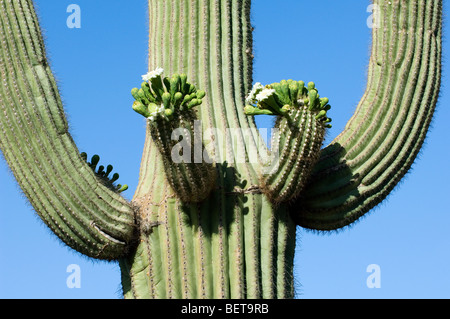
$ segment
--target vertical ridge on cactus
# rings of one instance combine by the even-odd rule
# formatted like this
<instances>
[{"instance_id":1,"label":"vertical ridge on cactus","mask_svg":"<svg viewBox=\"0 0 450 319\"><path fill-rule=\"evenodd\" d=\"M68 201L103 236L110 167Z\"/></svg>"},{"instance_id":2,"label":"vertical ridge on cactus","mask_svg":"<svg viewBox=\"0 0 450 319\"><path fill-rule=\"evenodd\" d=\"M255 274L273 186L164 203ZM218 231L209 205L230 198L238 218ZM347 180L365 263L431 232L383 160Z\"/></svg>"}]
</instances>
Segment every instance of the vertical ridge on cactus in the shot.
<instances>
[{"instance_id":1,"label":"vertical ridge on cactus","mask_svg":"<svg viewBox=\"0 0 450 319\"><path fill-rule=\"evenodd\" d=\"M253 88L253 51L250 0L149 0L149 71L131 92L135 100L132 108L146 119L147 128L137 189L130 203L119 195L127 186L115 185L118 175L111 175L112 167L98 166L100 158L94 155L88 164L86 153L80 153L71 137L56 83L48 64L40 28L31 0L0 0L0 148L18 183L40 217L65 244L89 257L119 261L124 298L294 298L293 266L297 226L321 230L337 229L353 222L383 200L407 172L421 147L431 120L440 88L442 20L442 0L373 1L380 15L380 25L374 29L366 92L343 132L328 146L321 150L325 130L330 124L328 98L321 98L313 82L286 80L265 87L258 83ZM257 130L254 115L276 115L279 132L273 136L272 150L267 148ZM189 133L182 155L200 161L176 163L174 159L178 144L172 138L176 129ZM279 161L269 173L264 169L273 154L279 151ZM201 133L200 152L195 148L197 133Z\"/></svg>"}]
</instances>

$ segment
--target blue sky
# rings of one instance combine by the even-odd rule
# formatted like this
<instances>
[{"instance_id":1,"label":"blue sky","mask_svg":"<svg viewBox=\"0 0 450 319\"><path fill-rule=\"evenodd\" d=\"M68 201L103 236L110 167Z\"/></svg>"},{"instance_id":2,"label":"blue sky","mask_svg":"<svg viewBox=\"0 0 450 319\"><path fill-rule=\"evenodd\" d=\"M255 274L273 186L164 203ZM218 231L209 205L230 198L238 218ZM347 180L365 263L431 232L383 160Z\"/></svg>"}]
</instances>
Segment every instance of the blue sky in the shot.
<instances>
[{"instance_id":1,"label":"blue sky","mask_svg":"<svg viewBox=\"0 0 450 319\"><path fill-rule=\"evenodd\" d=\"M298 298L450 298L450 211L446 201L450 194L448 160L450 156L448 125L450 96L446 86L448 69L446 52L450 46L444 38L444 72L442 92L435 117L424 147L412 170L386 201L352 227L330 234L319 234L299 229L295 269ZM71 132L79 148L89 154L100 153L102 162L113 164L121 176L120 181L131 186L124 196L131 198L137 185L145 128L142 118L131 110L132 98L129 93L147 70L147 0L136 0L131 2L94 0L36 0L38 10L45 33L48 55L62 94L71 127ZM303 1L295 0L272 1L255 0L253 4L253 23L255 27L255 81L269 83L289 78L315 82L322 95L329 97L332 105L333 128L329 132L326 144L341 132L364 92L372 32L367 26L369 1L342 0ZM67 248L42 224L26 201L2 159L0 163L0 298L120 298L120 272L117 264L90 260ZM66 26L67 8L73 2L81 7L81 29L71 29ZM80 265L81 288L68 288L66 282L68 276L67 267L72 264ZM373 264L380 266L381 287L369 289L366 283L368 276L367 267ZM269 123L263 118L257 121L262 128ZM315 45L308 41L308 36L315 41Z\"/></svg>"}]
</instances>

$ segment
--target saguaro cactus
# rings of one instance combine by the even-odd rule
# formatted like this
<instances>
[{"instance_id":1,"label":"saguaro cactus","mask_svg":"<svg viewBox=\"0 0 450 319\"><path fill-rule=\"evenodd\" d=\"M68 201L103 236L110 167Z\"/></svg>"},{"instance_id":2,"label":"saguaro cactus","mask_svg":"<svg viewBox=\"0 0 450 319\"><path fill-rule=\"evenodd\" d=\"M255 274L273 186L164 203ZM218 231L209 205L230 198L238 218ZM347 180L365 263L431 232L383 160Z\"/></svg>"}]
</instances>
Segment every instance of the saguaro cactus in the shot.
<instances>
[{"instance_id":1,"label":"saguaro cactus","mask_svg":"<svg viewBox=\"0 0 450 319\"><path fill-rule=\"evenodd\" d=\"M441 56L442 0L375 0L380 25L374 28L367 88L355 113L342 133L325 148L321 148L324 134L331 120L330 100L319 95L314 83L286 80L266 85L252 83L252 29L250 21L251 0L202 0L180 1L150 0L149 71L131 92L134 98L133 109L148 119L147 131L138 186L131 202L127 202L120 194L127 186L118 185L111 166L98 166L100 157L81 154L70 136L57 86L47 61L39 24L31 0L0 0L0 148L20 186L40 217L61 240L74 249L92 258L119 261L125 298L290 298L294 297L293 262L296 226L320 230L333 230L349 225L382 201L410 168L425 138L437 101L440 86ZM268 114L277 118L270 150L266 148L256 128L253 116Z\"/></svg>"}]
</instances>

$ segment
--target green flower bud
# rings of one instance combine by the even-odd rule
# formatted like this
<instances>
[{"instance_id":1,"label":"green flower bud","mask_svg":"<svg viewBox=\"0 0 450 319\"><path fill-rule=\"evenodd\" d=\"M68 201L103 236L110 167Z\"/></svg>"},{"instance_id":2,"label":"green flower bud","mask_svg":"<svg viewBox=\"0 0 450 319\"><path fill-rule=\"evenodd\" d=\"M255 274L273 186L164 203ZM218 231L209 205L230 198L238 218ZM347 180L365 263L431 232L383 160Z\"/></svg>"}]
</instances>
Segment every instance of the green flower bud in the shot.
<instances>
[{"instance_id":1,"label":"green flower bud","mask_svg":"<svg viewBox=\"0 0 450 319\"><path fill-rule=\"evenodd\" d=\"M162 100L163 104L166 109L170 108L171 94L166 92L162 96Z\"/></svg>"},{"instance_id":2,"label":"green flower bud","mask_svg":"<svg viewBox=\"0 0 450 319\"><path fill-rule=\"evenodd\" d=\"M206 96L206 92L202 90L198 90L196 93L197 100L198 99L202 99Z\"/></svg>"},{"instance_id":3,"label":"green flower bud","mask_svg":"<svg viewBox=\"0 0 450 319\"><path fill-rule=\"evenodd\" d=\"M178 107L181 102L183 98L183 94L180 92L176 92L174 96L173 101L174 106Z\"/></svg>"},{"instance_id":4,"label":"green flower bud","mask_svg":"<svg viewBox=\"0 0 450 319\"><path fill-rule=\"evenodd\" d=\"M282 80L284 81L286 85L285 89L282 85L280 81L280 83L273 83L268 86L268 88L271 88L275 90L276 94L276 100L278 105L281 105L290 104L289 89L287 82L288 81Z\"/></svg>"},{"instance_id":5,"label":"green flower bud","mask_svg":"<svg viewBox=\"0 0 450 319\"><path fill-rule=\"evenodd\" d=\"M260 109L250 105L246 105L244 108L244 113L247 115L274 115L272 111L265 109Z\"/></svg>"},{"instance_id":6,"label":"green flower bud","mask_svg":"<svg viewBox=\"0 0 450 319\"><path fill-rule=\"evenodd\" d=\"M157 100L161 100L162 95L166 92L165 91L163 85L162 80L160 75L158 75L150 79L151 87L155 93L157 98Z\"/></svg>"},{"instance_id":7,"label":"green flower bud","mask_svg":"<svg viewBox=\"0 0 450 319\"><path fill-rule=\"evenodd\" d=\"M94 155L93 157L92 155L91 161L91 165L90 163L91 168L95 171L96 167L100 160L100 159L99 155Z\"/></svg>"},{"instance_id":8,"label":"green flower bud","mask_svg":"<svg viewBox=\"0 0 450 319\"><path fill-rule=\"evenodd\" d=\"M293 81L289 84L289 88L290 98L292 102L293 102L297 101L299 93L299 86L298 82L294 81Z\"/></svg>"},{"instance_id":9,"label":"green flower bud","mask_svg":"<svg viewBox=\"0 0 450 319\"><path fill-rule=\"evenodd\" d=\"M105 173L104 168L106 168L102 165L100 166L99 167L97 173L99 176L103 177Z\"/></svg>"},{"instance_id":10,"label":"green flower bud","mask_svg":"<svg viewBox=\"0 0 450 319\"><path fill-rule=\"evenodd\" d=\"M138 113L147 118L148 116L149 118L150 114L148 110L148 107L141 103L142 102L136 101L135 100L132 107L134 111Z\"/></svg>"},{"instance_id":11,"label":"green flower bud","mask_svg":"<svg viewBox=\"0 0 450 319\"><path fill-rule=\"evenodd\" d=\"M149 82L143 82L141 85L141 89L142 89L144 93L146 98L151 102L155 103L156 102L156 98L151 91L150 86L148 83Z\"/></svg>"},{"instance_id":12,"label":"green flower bud","mask_svg":"<svg viewBox=\"0 0 450 319\"><path fill-rule=\"evenodd\" d=\"M133 88L131 91L131 93L135 100L140 101L140 100L139 93L138 95L139 89L137 88Z\"/></svg>"},{"instance_id":13,"label":"green flower bud","mask_svg":"<svg viewBox=\"0 0 450 319\"><path fill-rule=\"evenodd\" d=\"M144 104L149 104L150 102L147 98L145 94L144 90L140 89L138 91L139 101L143 103Z\"/></svg>"},{"instance_id":14,"label":"green flower bud","mask_svg":"<svg viewBox=\"0 0 450 319\"><path fill-rule=\"evenodd\" d=\"M180 87L181 81L180 75L176 74L174 75L173 75L171 80L170 81L170 91L171 99L174 100L174 97L176 93L180 91Z\"/></svg>"},{"instance_id":15,"label":"green flower bud","mask_svg":"<svg viewBox=\"0 0 450 319\"><path fill-rule=\"evenodd\" d=\"M159 108L160 107L156 104L152 103L148 105L149 116L151 116L152 113L157 113Z\"/></svg>"},{"instance_id":16,"label":"green flower bud","mask_svg":"<svg viewBox=\"0 0 450 319\"><path fill-rule=\"evenodd\" d=\"M184 95L188 94L189 88L189 86L187 82L187 75L185 74L181 74L180 77L180 92Z\"/></svg>"},{"instance_id":17,"label":"green flower bud","mask_svg":"<svg viewBox=\"0 0 450 319\"><path fill-rule=\"evenodd\" d=\"M120 193L124 192L125 191L129 188L128 185L123 185L123 186L119 184L117 188L117 192Z\"/></svg>"},{"instance_id":18,"label":"green flower bud","mask_svg":"<svg viewBox=\"0 0 450 319\"><path fill-rule=\"evenodd\" d=\"M162 79L164 86L163 88L165 92L171 91L170 90L170 84L171 84L169 79L166 77L162 78Z\"/></svg>"},{"instance_id":19,"label":"green flower bud","mask_svg":"<svg viewBox=\"0 0 450 319\"><path fill-rule=\"evenodd\" d=\"M170 109L166 109L164 112L165 116L169 119L172 119L173 115L173 113L174 113L172 109L168 108Z\"/></svg>"},{"instance_id":20,"label":"green flower bud","mask_svg":"<svg viewBox=\"0 0 450 319\"><path fill-rule=\"evenodd\" d=\"M321 110L316 116L315 118L317 119L317 120L322 118L326 116L327 112L325 110Z\"/></svg>"},{"instance_id":21,"label":"green flower bud","mask_svg":"<svg viewBox=\"0 0 450 319\"><path fill-rule=\"evenodd\" d=\"M320 108L322 109L328 104L329 100L328 98L324 97L325 98L321 98L320 101Z\"/></svg>"},{"instance_id":22,"label":"green flower bud","mask_svg":"<svg viewBox=\"0 0 450 319\"><path fill-rule=\"evenodd\" d=\"M108 165L105 173L105 177L109 177L107 176L112 172L113 168L113 167L112 165Z\"/></svg>"},{"instance_id":23,"label":"green flower bud","mask_svg":"<svg viewBox=\"0 0 450 319\"><path fill-rule=\"evenodd\" d=\"M304 81L298 81L299 89L299 99L302 96L306 95L306 90Z\"/></svg>"},{"instance_id":24,"label":"green flower bud","mask_svg":"<svg viewBox=\"0 0 450 319\"><path fill-rule=\"evenodd\" d=\"M119 179L119 174L117 173L115 173L111 179L111 181L110 179L111 183L113 183Z\"/></svg>"},{"instance_id":25,"label":"green flower bud","mask_svg":"<svg viewBox=\"0 0 450 319\"><path fill-rule=\"evenodd\" d=\"M283 79L280 83L281 95L282 100L286 103L284 104L289 104L290 100L289 84L288 81L284 80ZM279 93L278 91L277 93Z\"/></svg>"},{"instance_id":26,"label":"green flower bud","mask_svg":"<svg viewBox=\"0 0 450 319\"><path fill-rule=\"evenodd\" d=\"M284 105L281 109L283 113L286 113L290 111L290 109L291 111L293 107L291 105L285 104L287 105Z\"/></svg>"},{"instance_id":27,"label":"green flower bud","mask_svg":"<svg viewBox=\"0 0 450 319\"><path fill-rule=\"evenodd\" d=\"M187 93L192 94L196 92L196 88L195 85L191 84L189 84L189 92Z\"/></svg>"},{"instance_id":28,"label":"green flower bud","mask_svg":"<svg viewBox=\"0 0 450 319\"><path fill-rule=\"evenodd\" d=\"M185 96L181 105L181 111L183 107L185 105L187 106L191 101L193 99L197 96L196 95L194 92L193 94L187 95Z\"/></svg>"},{"instance_id":29,"label":"green flower bud","mask_svg":"<svg viewBox=\"0 0 450 319\"><path fill-rule=\"evenodd\" d=\"M191 108L202 104L202 100L200 99L194 99L196 98L193 99L189 102L187 106L189 110L190 108L191 110Z\"/></svg>"},{"instance_id":30,"label":"green flower bud","mask_svg":"<svg viewBox=\"0 0 450 319\"><path fill-rule=\"evenodd\" d=\"M315 89L311 89L309 92L308 97L309 95L309 110L313 111L316 107L317 100L318 98L318 94L316 90Z\"/></svg>"}]
</instances>

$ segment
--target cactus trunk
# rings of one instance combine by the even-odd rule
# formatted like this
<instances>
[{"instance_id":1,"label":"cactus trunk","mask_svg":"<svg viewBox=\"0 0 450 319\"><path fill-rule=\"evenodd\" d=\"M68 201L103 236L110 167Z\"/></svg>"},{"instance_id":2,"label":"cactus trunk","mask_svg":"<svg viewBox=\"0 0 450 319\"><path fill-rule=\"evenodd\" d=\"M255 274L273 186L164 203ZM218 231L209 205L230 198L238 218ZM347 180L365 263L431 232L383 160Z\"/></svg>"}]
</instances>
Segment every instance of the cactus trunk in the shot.
<instances>
[{"instance_id":1,"label":"cactus trunk","mask_svg":"<svg viewBox=\"0 0 450 319\"><path fill-rule=\"evenodd\" d=\"M132 255L120 261L125 297L148 298L293 298L293 262L295 242L295 226L285 209L279 208L275 215L271 205L258 187L258 177L249 160L249 150L244 138L255 140L255 125L243 112L243 102L247 91L251 86L252 75L251 50L250 1L150 1L150 50L149 61L150 69L162 67L170 73L186 73L192 83L208 93L198 115L201 125L207 128L216 128L212 156L215 160L218 179L214 192L205 201L193 204L182 202L177 195L178 189L170 186L164 174L154 174L164 170L164 161L153 140L149 127L143 155L139 185L132 203L139 208L137 214L141 230L140 243ZM192 161L196 150L192 150ZM246 131L252 136L244 136Z\"/></svg>"}]
</instances>

